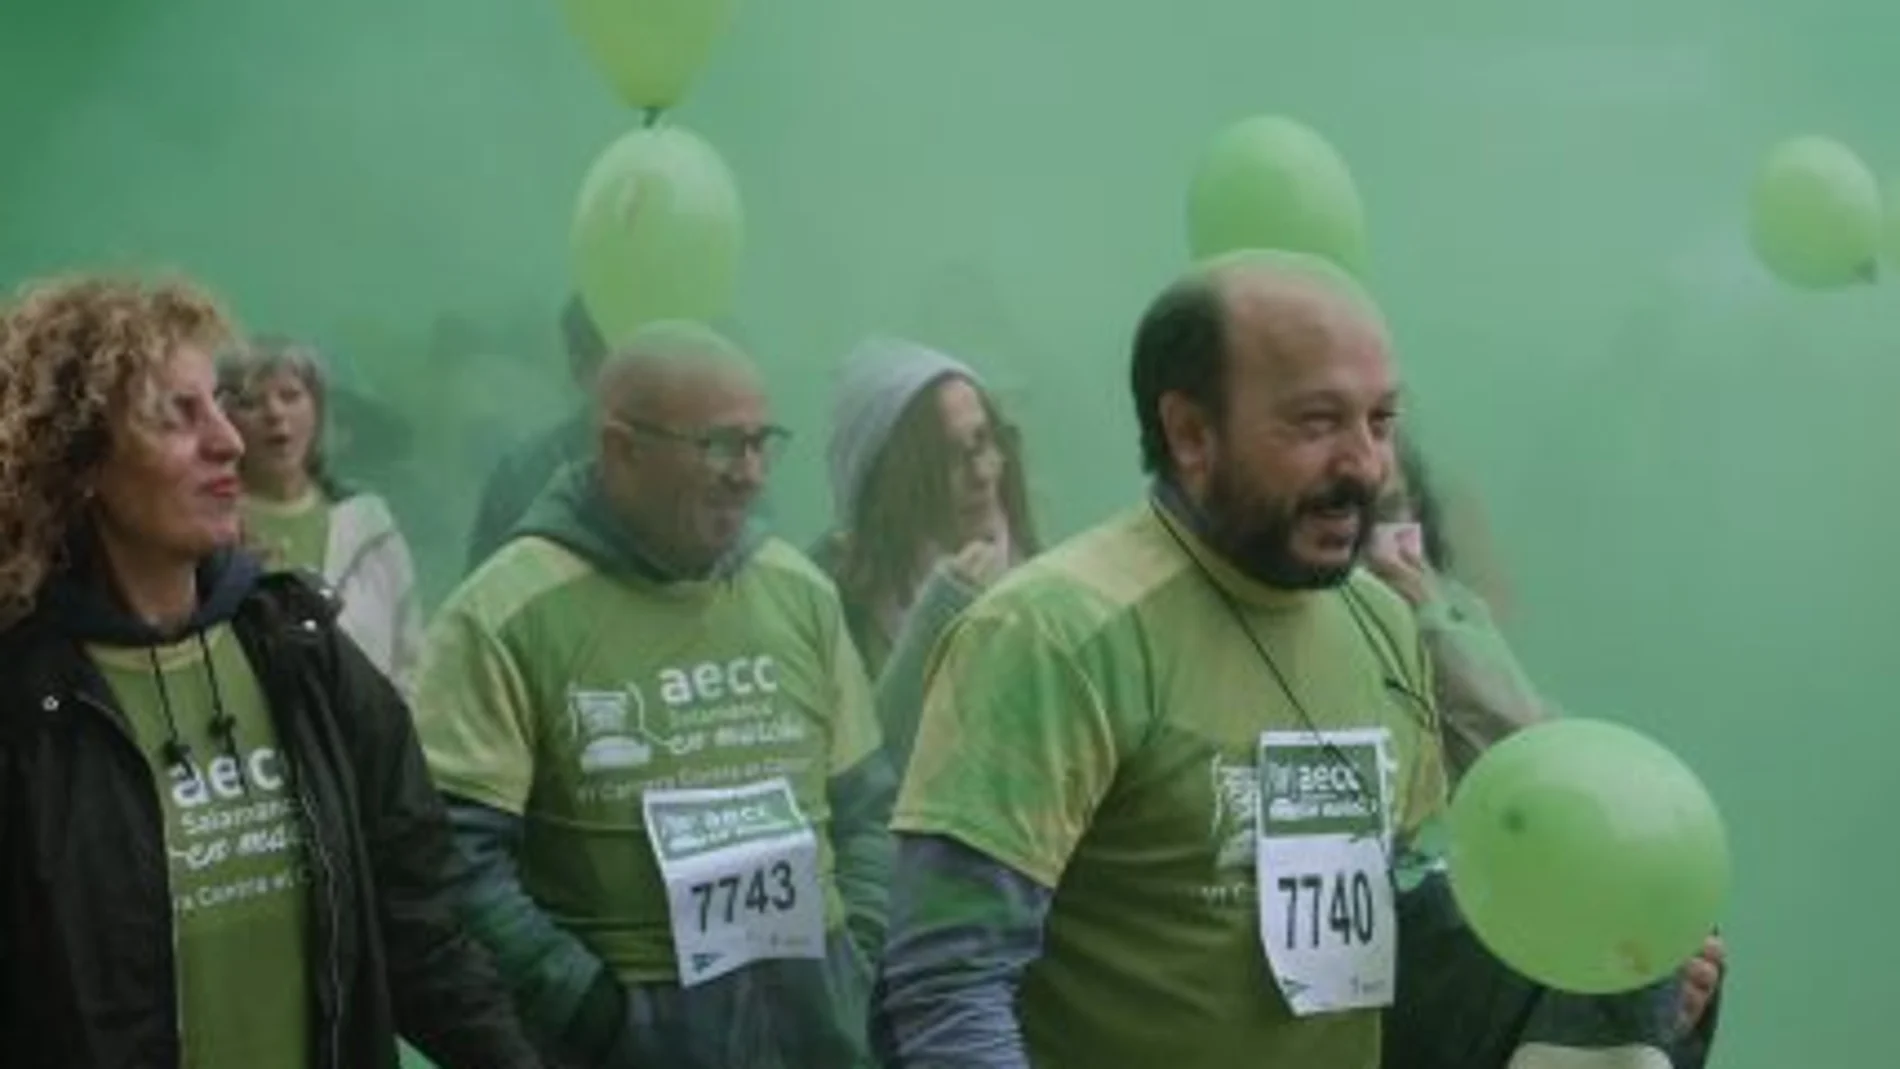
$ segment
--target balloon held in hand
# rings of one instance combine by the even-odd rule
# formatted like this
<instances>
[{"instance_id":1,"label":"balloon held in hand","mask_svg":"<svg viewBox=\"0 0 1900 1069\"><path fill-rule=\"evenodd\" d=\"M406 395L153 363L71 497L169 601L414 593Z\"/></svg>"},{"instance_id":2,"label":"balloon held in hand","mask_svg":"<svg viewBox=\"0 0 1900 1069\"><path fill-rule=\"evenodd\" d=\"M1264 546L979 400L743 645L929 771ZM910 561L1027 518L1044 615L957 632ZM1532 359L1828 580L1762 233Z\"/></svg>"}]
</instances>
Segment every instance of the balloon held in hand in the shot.
<instances>
[{"instance_id":1,"label":"balloon held in hand","mask_svg":"<svg viewBox=\"0 0 1900 1069\"><path fill-rule=\"evenodd\" d=\"M1450 875L1454 896L1480 941L1505 964L1538 983L1575 994L1608 994L1635 990L1669 977L1696 953L1718 920L1730 882L1730 859L1723 821L1711 797L1692 771L1661 745L1630 729L1603 721L1567 718L1527 728L1485 752L1462 781L1451 807Z\"/></svg>"}]
</instances>

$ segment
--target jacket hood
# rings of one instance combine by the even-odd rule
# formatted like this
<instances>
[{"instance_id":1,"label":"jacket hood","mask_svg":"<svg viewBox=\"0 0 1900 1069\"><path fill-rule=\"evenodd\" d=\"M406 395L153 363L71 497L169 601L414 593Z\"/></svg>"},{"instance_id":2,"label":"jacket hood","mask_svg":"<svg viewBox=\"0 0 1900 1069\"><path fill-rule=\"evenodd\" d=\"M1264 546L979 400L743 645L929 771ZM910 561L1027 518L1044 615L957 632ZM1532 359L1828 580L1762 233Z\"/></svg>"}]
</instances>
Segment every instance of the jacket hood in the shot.
<instances>
[{"instance_id":1,"label":"jacket hood","mask_svg":"<svg viewBox=\"0 0 1900 1069\"><path fill-rule=\"evenodd\" d=\"M38 613L59 632L82 642L129 647L150 647L164 645L207 630L232 619L264 571L257 557L237 548L220 550L200 563L197 570L198 605L187 622L174 631L166 632L134 616L113 598L95 549L89 542L75 542L68 566L48 581L39 595Z\"/></svg>"},{"instance_id":2,"label":"jacket hood","mask_svg":"<svg viewBox=\"0 0 1900 1069\"><path fill-rule=\"evenodd\" d=\"M834 395L832 430L826 453L837 527L848 529L853 526L866 480L902 414L919 394L946 377L963 377L982 387L982 380L968 365L936 350L903 339L873 338L862 342L844 361Z\"/></svg>"},{"instance_id":3,"label":"jacket hood","mask_svg":"<svg viewBox=\"0 0 1900 1069\"><path fill-rule=\"evenodd\" d=\"M629 574L648 581L665 583L689 581L707 577L678 575L656 561L641 545L615 513L600 488L597 470L592 462L567 465L553 479L514 529L512 537L537 536L558 543L609 574ZM755 520L749 522L737 545L715 567L710 578L726 578L741 568L767 538L763 525Z\"/></svg>"}]
</instances>

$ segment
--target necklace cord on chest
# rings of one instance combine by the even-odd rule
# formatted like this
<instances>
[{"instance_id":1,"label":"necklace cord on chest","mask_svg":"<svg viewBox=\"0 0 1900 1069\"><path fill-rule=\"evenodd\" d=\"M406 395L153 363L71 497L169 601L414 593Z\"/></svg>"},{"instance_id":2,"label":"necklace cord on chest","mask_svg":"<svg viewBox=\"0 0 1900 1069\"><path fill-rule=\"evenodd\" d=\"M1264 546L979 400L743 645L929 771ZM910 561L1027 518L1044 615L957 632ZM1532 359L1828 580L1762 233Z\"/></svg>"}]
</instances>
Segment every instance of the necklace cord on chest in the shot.
<instances>
[{"instance_id":1,"label":"necklace cord on chest","mask_svg":"<svg viewBox=\"0 0 1900 1069\"><path fill-rule=\"evenodd\" d=\"M226 707L209 643L203 630L195 635L202 656L212 699L213 713L209 726L211 732L220 742L222 751L232 762L235 768L240 790L248 793L249 784L236 740L236 721ZM174 770L183 769L195 779L199 774L192 761L192 749L179 731L175 710L156 647L148 647L146 651L167 733L161 752L166 764Z\"/></svg>"},{"instance_id":2,"label":"necklace cord on chest","mask_svg":"<svg viewBox=\"0 0 1900 1069\"><path fill-rule=\"evenodd\" d=\"M1371 810L1374 802L1360 781L1359 772L1314 720L1282 669L1248 621L1240 605L1164 516L1157 516L1163 526L1225 608L1300 721L1302 727L1333 763L1348 774L1357 802ZM1430 701L1413 691L1392 668L1374 637L1353 591L1342 587L1339 593L1381 671L1383 689L1403 697L1426 731L1437 731L1437 720ZM1415 791L1421 762L1413 759L1403 800L1408 802ZM1391 869L1393 859L1389 835L1381 839L1381 848ZM1380 624L1377 628L1390 644L1393 636Z\"/></svg>"},{"instance_id":3,"label":"necklace cord on chest","mask_svg":"<svg viewBox=\"0 0 1900 1069\"><path fill-rule=\"evenodd\" d=\"M162 714L166 722L167 738L161 749L166 764L174 770L183 769L196 775L191 759L191 747L183 739L177 725L175 714L156 647L147 647L147 654Z\"/></svg>"},{"instance_id":4,"label":"necklace cord on chest","mask_svg":"<svg viewBox=\"0 0 1900 1069\"><path fill-rule=\"evenodd\" d=\"M237 778L240 790L248 795L250 786L236 738L237 723L224 700L213 656L204 632L200 631L197 636L206 669L208 682L212 698L214 714L209 726L211 731L220 741L225 755L230 758L237 770Z\"/></svg>"}]
</instances>

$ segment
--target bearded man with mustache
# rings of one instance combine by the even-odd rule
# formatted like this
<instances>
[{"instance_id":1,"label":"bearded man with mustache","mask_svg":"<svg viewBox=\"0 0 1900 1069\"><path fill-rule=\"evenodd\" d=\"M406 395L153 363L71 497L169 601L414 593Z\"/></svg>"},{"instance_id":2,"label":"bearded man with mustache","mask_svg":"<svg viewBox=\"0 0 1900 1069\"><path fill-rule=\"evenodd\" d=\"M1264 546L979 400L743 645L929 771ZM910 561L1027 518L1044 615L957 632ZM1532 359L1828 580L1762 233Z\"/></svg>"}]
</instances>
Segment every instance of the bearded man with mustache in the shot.
<instances>
[{"instance_id":1,"label":"bearded man with mustache","mask_svg":"<svg viewBox=\"0 0 1900 1069\"><path fill-rule=\"evenodd\" d=\"M1202 267L1161 293L1135 331L1130 377L1144 466L1155 482L1149 500L1025 565L963 614L940 645L917 743L894 819L900 850L875 1032L888 1066L985 1069L1228 1069L1235 1066L1377 1069L1382 1009L1394 995L1396 913L1389 866L1393 845L1444 805L1443 754L1417 629L1404 602L1358 566L1393 459L1400 384L1380 313L1353 281L1320 260L1281 254L1240 254Z\"/></svg>"},{"instance_id":2,"label":"bearded man with mustache","mask_svg":"<svg viewBox=\"0 0 1900 1069\"><path fill-rule=\"evenodd\" d=\"M1382 1050L1395 1001L1415 999L1420 976L1486 977L1503 970L1435 970L1449 952L1485 955L1463 926L1419 835L1445 804L1442 730L1416 619L1401 597L1358 565L1374 531L1374 509L1393 472L1399 388L1387 334L1371 299L1330 265L1294 255L1247 253L1206 264L1159 295L1137 327L1130 372L1144 466L1154 479L1150 500L1021 567L964 614L941 643L915 750L893 819L900 849L873 1034L887 1065L902 1069L1278 1069L1682 1069L1666 1051L1676 998L1668 988L1511 1014L1485 983L1434 993L1461 1012L1404 1016L1403 1049Z\"/></svg>"}]
</instances>

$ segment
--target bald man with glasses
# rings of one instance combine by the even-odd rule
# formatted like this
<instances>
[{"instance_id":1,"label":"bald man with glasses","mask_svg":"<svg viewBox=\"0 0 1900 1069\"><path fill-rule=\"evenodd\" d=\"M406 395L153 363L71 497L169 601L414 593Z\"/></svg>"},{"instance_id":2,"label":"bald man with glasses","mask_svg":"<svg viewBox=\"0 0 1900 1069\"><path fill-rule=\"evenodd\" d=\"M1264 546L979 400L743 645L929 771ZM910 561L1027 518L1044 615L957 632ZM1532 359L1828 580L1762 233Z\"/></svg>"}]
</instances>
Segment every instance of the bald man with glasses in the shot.
<instances>
[{"instance_id":1,"label":"bald man with glasses","mask_svg":"<svg viewBox=\"0 0 1900 1069\"><path fill-rule=\"evenodd\" d=\"M558 476L501 549L455 592L435 623L421 672L416 717L433 772L458 827L468 925L492 949L548 1056L570 1067L847 1069L867 1065L866 1004L882 933L891 844L885 826L896 783L883 757L868 685L832 585L795 549L758 531L753 510L790 433L773 423L756 369L732 343L696 324L656 324L606 361L596 382L591 455Z\"/></svg>"}]
</instances>

